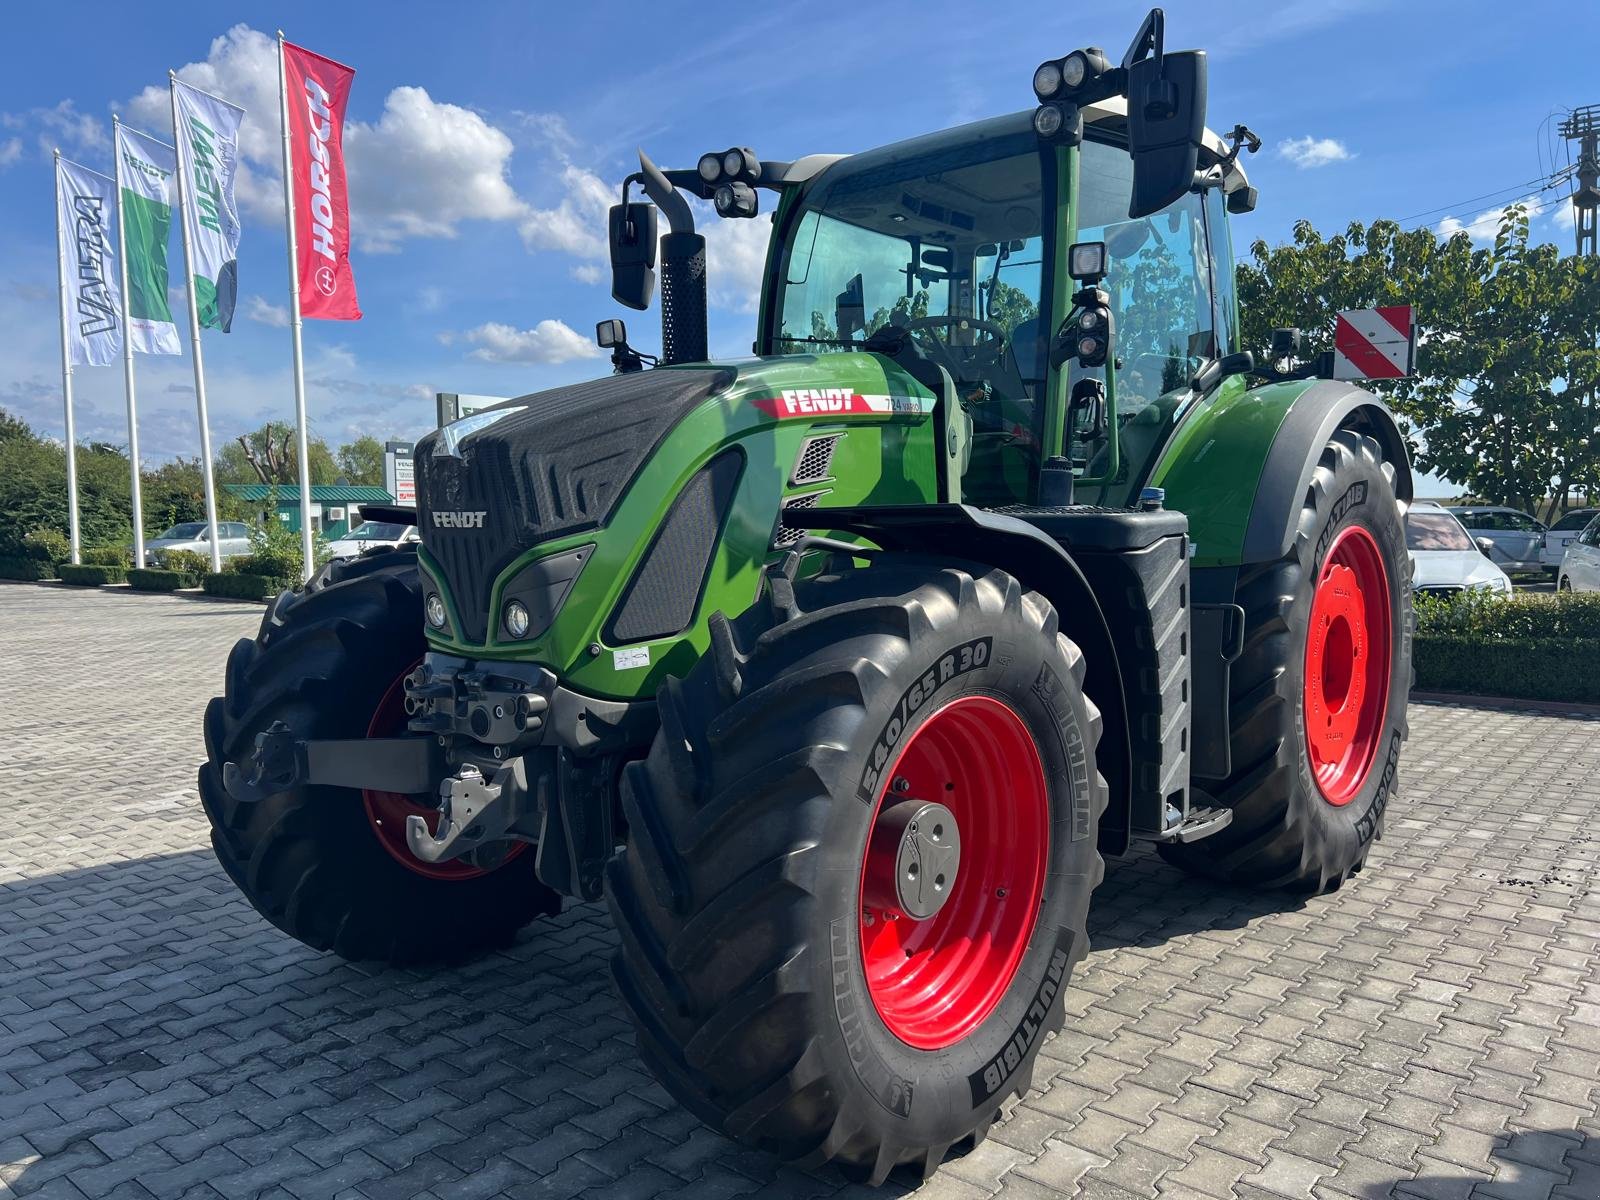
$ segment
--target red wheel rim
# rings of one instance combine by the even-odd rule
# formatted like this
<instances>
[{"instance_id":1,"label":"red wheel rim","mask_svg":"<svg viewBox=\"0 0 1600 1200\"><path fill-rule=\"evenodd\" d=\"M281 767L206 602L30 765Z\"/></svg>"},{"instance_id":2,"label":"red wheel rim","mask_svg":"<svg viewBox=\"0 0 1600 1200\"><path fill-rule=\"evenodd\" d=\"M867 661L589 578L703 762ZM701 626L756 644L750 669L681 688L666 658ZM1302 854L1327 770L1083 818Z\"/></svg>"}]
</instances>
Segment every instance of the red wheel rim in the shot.
<instances>
[{"instance_id":1,"label":"red wheel rim","mask_svg":"<svg viewBox=\"0 0 1600 1200\"><path fill-rule=\"evenodd\" d=\"M1314 779L1323 799L1337 807L1348 803L1362 787L1373 765L1385 722L1391 669L1391 616L1389 583L1381 551L1371 534L1362 526L1350 526L1338 535L1326 556L1312 599L1306 649L1303 706L1307 746Z\"/></svg>"},{"instance_id":2,"label":"red wheel rim","mask_svg":"<svg viewBox=\"0 0 1600 1200\"><path fill-rule=\"evenodd\" d=\"M1033 739L1017 712L995 698L973 695L954 700L932 713L908 740L884 778L863 856L858 900L863 964L873 1005L886 1026L905 1043L922 1050L939 1050L965 1038L991 1013L1011 983L1036 924L1048 861L1050 820L1044 768ZM896 910L881 911L867 906L866 894L893 894L893 852L882 853L884 801L891 791L900 796L944 804L956 818L961 836L960 868L948 899L933 916L919 922Z\"/></svg>"},{"instance_id":3,"label":"red wheel rim","mask_svg":"<svg viewBox=\"0 0 1600 1200\"><path fill-rule=\"evenodd\" d=\"M400 793L361 789L368 821L384 850L403 867L426 878L447 881L459 881L480 877L490 872L460 859L430 864L417 858L410 850L406 837L406 818L411 815L423 816L431 833L437 835L440 814L435 807L418 803L414 797ZM366 737L392 737L404 733L407 721L404 682L421 661L420 659L394 680L380 701L368 725ZM523 850L524 844L516 842L506 856L505 862Z\"/></svg>"}]
</instances>

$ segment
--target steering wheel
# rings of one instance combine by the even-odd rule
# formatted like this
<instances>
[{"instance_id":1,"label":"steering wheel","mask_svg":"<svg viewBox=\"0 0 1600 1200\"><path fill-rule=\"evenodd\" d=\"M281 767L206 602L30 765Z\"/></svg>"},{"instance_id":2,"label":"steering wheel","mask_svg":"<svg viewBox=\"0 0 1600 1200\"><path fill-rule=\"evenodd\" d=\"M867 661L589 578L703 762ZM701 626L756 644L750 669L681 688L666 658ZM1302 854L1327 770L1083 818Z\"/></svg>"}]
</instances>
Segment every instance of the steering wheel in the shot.
<instances>
[{"instance_id":1,"label":"steering wheel","mask_svg":"<svg viewBox=\"0 0 1600 1200\"><path fill-rule=\"evenodd\" d=\"M924 340L944 368L957 380L969 373L974 362L997 361L1003 352L1008 334L1004 327L990 320L956 314L915 316L902 326L910 333L926 332L931 335ZM953 352L948 339L933 332L942 328L956 330L975 330L985 336L970 348L970 357L958 358Z\"/></svg>"}]
</instances>

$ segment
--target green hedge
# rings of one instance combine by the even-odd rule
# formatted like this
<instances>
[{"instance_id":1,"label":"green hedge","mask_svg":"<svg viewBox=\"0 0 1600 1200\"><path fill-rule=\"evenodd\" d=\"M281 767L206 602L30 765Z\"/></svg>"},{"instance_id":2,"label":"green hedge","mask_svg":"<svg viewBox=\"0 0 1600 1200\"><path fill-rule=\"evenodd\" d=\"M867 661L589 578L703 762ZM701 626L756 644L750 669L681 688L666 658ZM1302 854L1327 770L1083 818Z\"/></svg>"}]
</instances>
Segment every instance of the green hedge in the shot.
<instances>
[{"instance_id":1,"label":"green hedge","mask_svg":"<svg viewBox=\"0 0 1600 1200\"><path fill-rule=\"evenodd\" d=\"M1452 599L1418 599L1414 652L1417 689L1563 702L1600 703L1600 598L1600 594L1521 594L1506 599L1468 594Z\"/></svg>"},{"instance_id":2,"label":"green hedge","mask_svg":"<svg viewBox=\"0 0 1600 1200\"><path fill-rule=\"evenodd\" d=\"M124 546L95 546L86 548L81 552L80 559L84 565L109 566L127 568L132 565L131 549Z\"/></svg>"},{"instance_id":3,"label":"green hedge","mask_svg":"<svg viewBox=\"0 0 1600 1200\"><path fill-rule=\"evenodd\" d=\"M196 586L196 577L186 572L161 569L130 569L127 573L127 581L132 588L139 590L162 592L170 592L182 588L191 588Z\"/></svg>"},{"instance_id":4,"label":"green hedge","mask_svg":"<svg viewBox=\"0 0 1600 1200\"><path fill-rule=\"evenodd\" d=\"M63 582L80 586L99 586L105 584L124 582L126 576L126 569L120 566L98 565L91 564L75 565L69 563L59 565L58 572Z\"/></svg>"},{"instance_id":5,"label":"green hedge","mask_svg":"<svg viewBox=\"0 0 1600 1200\"><path fill-rule=\"evenodd\" d=\"M57 568L55 563L34 558L0 557L0 579L21 580L38 580L56 578Z\"/></svg>"},{"instance_id":6,"label":"green hedge","mask_svg":"<svg viewBox=\"0 0 1600 1200\"><path fill-rule=\"evenodd\" d=\"M265 601L270 599L286 588L292 586L291 582L275 577L234 572L206 573L200 583L206 594L221 597Z\"/></svg>"}]
</instances>

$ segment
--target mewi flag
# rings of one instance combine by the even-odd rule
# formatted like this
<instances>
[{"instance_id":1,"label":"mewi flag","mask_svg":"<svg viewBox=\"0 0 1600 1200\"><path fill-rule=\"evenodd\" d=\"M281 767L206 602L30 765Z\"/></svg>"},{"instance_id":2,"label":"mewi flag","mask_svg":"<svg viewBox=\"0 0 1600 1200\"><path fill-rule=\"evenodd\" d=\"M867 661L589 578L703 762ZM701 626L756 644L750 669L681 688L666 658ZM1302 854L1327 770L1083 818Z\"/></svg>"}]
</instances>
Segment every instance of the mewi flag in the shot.
<instances>
[{"instance_id":1,"label":"mewi flag","mask_svg":"<svg viewBox=\"0 0 1600 1200\"><path fill-rule=\"evenodd\" d=\"M121 352L120 288L114 229L116 217L115 181L61 158L57 160L58 247L60 276L66 291L68 352L72 365L104 365L115 361Z\"/></svg>"},{"instance_id":2,"label":"mewi flag","mask_svg":"<svg viewBox=\"0 0 1600 1200\"><path fill-rule=\"evenodd\" d=\"M174 148L118 123L116 151L120 169L124 252L127 256L128 306L128 333L135 353L180 355L181 343L168 298L169 267L168 258L172 211L171 191L178 166Z\"/></svg>"},{"instance_id":3,"label":"mewi flag","mask_svg":"<svg viewBox=\"0 0 1600 1200\"><path fill-rule=\"evenodd\" d=\"M342 139L345 111L354 71L348 67L284 41L283 54L284 85L289 117L295 225L301 313L305 317L339 320L360 320L361 314L349 259L350 231Z\"/></svg>"},{"instance_id":4,"label":"mewi flag","mask_svg":"<svg viewBox=\"0 0 1600 1200\"><path fill-rule=\"evenodd\" d=\"M237 297L237 252L241 228L234 197L234 182L238 164L238 133L244 110L174 79L173 86L177 119L175 123L178 162L186 184L196 299L202 325L230 331Z\"/></svg>"}]
</instances>

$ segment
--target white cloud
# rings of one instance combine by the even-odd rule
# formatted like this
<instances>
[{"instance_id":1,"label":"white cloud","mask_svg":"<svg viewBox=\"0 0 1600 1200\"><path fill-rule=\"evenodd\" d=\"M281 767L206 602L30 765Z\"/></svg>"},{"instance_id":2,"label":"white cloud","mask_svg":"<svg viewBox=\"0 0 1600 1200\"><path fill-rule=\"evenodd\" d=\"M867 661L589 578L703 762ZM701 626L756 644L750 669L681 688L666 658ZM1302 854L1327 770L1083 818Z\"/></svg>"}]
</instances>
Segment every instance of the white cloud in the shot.
<instances>
[{"instance_id":1,"label":"white cloud","mask_svg":"<svg viewBox=\"0 0 1600 1200\"><path fill-rule=\"evenodd\" d=\"M619 199L620 191L586 169L568 163L562 169L559 177L564 191L553 208L530 208L520 226L523 242L531 250L553 250L584 258L607 259L606 224L609 207Z\"/></svg>"},{"instance_id":2,"label":"white cloud","mask_svg":"<svg viewBox=\"0 0 1600 1200\"><path fill-rule=\"evenodd\" d=\"M713 306L737 312L753 312L758 308L760 289L772 227L764 214L753 219L724 219L711 216L699 225L707 239L708 300Z\"/></svg>"},{"instance_id":3,"label":"white cloud","mask_svg":"<svg viewBox=\"0 0 1600 1200\"><path fill-rule=\"evenodd\" d=\"M1465 231L1474 242L1490 242L1495 238L1507 213L1514 204L1521 204L1530 208L1539 201L1535 195L1487 210L1468 220L1446 215L1440 222L1436 230L1440 239L1446 239Z\"/></svg>"},{"instance_id":4,"label":"white cloud","mask_svg":"<svg viewBox=\"0 0 1600 1200\"><path fill-rule=\"evenodd\" d=\"M283 328L289 325L289 314L286 306L273 305L258 295L250 295L246 297L244 314L248 319L269 326Z\"/></svg>"},{"instance_id":5,"label":"white cloud","mask_svg":"<svg viewBox=\"0 0 1600 1200\"><path fill-rule=\"evenodd\" d=\"M509 324L490 322L455 336L447 335L440 339L448 344L457 337L476 346L470 356L486 362L552 364L602 356L602 351L589 339L558 320L544 319L530 330L519 330Z\"/></svg>"},{"instance_id":6,"label":"white cloud","mask_svg":"<svg viewBox=\"0 0 1600 1200\"><path fill-rule=\"evenodd\" d=\"M572 269L572 276L580 282L591 285L599 284L605 277L605 271L600 265L592 263L584 263Z\"/></svg>"},{"instance_id":7,"label":"white cloud","mask_svg":"<svg viewBox=\"0 0 1600 1200\"><path fill-rule=\"evenodd\" d=\"M382 117L374 126L352 121L345 132L354 226L371 250L393 249L399 241L412 236L455 238L458 224L467 220L499 221L520 219L527 210L506 177L514 145L505 133L466 108L436 101L421 87L398 87L389 92Z\"/></svg>"},{"instance_id":8,"label":"white cloud","mask_svg":"<svg viewBox=\"0 0 1600 1200\"><path fill-rule=\"evenodd\" d=\"M1301 169L1313 169L1355 157L1342 142L1333 138L1316 138L1309 136L1287 139L1279 144L1277 152Z\"/></svg>"},{"instance_id":9,"label":"white cloud","mask_svg":"<svg viewBox=\"0 0 1600 1200\"><path fill-rule=\"evenodd\" d=\"M0 113L0 128L34 132L41 153L48 155L57 147L69 156L97 150L109 145L106 123L97 117L78 112L74 100L65 99L50 107L37 107L21 112ZM0 147L0 166L6 166L19 160L22 148L20 138L14 137Z\"/></svg>"},{"instance_id":10,"label":"white cloud","mask_svg":"<svg viewBox=\"0 0 1600 1200\"><path fill-rule=\"evenodd\" d=\"M459 223L469 220L505 221L521 219L528 211L506 176L514 146L510 137L473 111L434 99L422 87L402 86L390 91L378 122L347 121L345 139L353 227L360 247L370 252L393 252L407 237L457 237ZM254 216L282 220L280 103L275 39L240 23L212 42L206 59L178 69L179 78L242 106L248 115L241 129L241 164L235 187L242 207ZM170 102L165 84L146 87L128 106L132 122L170 137Z\"/></svg>"}]
</instances>

